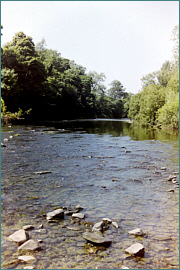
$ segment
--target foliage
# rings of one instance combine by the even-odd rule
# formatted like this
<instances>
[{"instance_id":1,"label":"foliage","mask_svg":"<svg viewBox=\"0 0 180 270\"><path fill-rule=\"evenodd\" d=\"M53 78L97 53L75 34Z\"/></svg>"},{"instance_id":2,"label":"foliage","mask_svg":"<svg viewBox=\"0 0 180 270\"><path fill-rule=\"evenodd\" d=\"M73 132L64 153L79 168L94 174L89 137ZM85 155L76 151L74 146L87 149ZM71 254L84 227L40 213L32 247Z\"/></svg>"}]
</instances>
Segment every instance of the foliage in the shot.
<instances>
[{"instance_id":1,"label":"foliage","mask_svg":"<svg viewBox=\"0 0 180 270\"><path fill-rule=\"evenodd\" d=\"M172 129L179 129L179 26L175 26L173 33L173 40L175 41L175 45L173 51L173 61L171 62L167 61L164 63L159 71L156 71L142 77L142 91L135 95L130 98L129 111L128 115L130 119L134 119L139 124L142 126L149 126L168 127Z\"/></svg>"}]
</instances>

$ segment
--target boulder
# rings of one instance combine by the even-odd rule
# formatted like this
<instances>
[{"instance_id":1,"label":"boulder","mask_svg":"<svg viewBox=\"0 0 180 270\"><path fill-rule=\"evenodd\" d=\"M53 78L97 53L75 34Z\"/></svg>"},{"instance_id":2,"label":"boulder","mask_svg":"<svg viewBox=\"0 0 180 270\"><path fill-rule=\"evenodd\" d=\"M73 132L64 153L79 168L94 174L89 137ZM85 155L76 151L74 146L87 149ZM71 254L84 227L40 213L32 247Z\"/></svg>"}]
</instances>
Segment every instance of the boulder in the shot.
<instances>
[{"instance_id":1,"label":"boulder","mask_svg":"<svg viewBox=\"0 0 180 270\"><path fill-rule=\"evenodd\" d=\"M19 251L33 251L41 249L41 248L37 242L31 239L27 241L18 248Z\"/></svg>"},{"instance_id":2,"label":"boulder","mask_svg":"<svg viewBox=\"0 0 180 270\"><path fill-rule=\"evenodd\" d=\"M18 260L25 262L28 262L36 260L36 258L32 256L20 256L19 255Z\"/></svg>"},{"instance_id":3,"label":"boulder","mask_svg":"<svg viewBox=\"0 0 180 270\"><path fill-rule=\"evenodd\" d=\"M64 210L62 209L57 209L51 212L48 212L46 215L47 220L59 218L63 218L64 216Z\"/></svg>"},{"instance_id":4,"label":"boulder","mask_svg":"<svg viewBox=\"0 0 180 270\"><path fill-rule=\"evenodd\" d=\"M144 255L145 250L143 245L139 243L136 243L130 246L130 247L125 250L125 252L131 254L133 256L138 256L143 257Z\"/></svg>"},{"instance_id":5,"label":"boulder","mask_svg":"<svg viewBox=\"0 0 180 270\"><path fill-rule=\"evenodd\" d=\"M9 236L9 239L14 242L20 245L27 241L29 238L29 234L23 229L21 229L17 231Z\"/></svg>"},{"instance_id":6,"label":"boulder","mask_svg":"<svg viewBox=\"0 0 180 270\"><path fill-rule=\"evenodd\" d=\"M110 226L103 221L101 221L97 223L93 226L92 231L95 232L103 232L103 231L108 229L109 227Z\"/></svg>"},{"instance_id":7,"label":"boulder","mask_svg":"<svg viewBox=\"0 0 180 270\"><path fill-rule=\"evenodd\" d=\"M110 245L112 241L113 240L100 236L99 234L88 232L84 232L82 236L83 236L83 238L89 242L90 242L96 245Z\"/></svg>"},{"instance_id":8,"label":"boulder","mask_svg":"<svg viewBox=\"0 0 180 270\"><path fill-rule=\"evenodd\" d=\"M128 232L130 235L140 236L144 236L146 234L139 228L135 229L134 229Z\"/></svg>"},{"instance_id":9,"label":"boulder","mask_svg":"<svg viewBox=\"0 0 180 270\"><path fill-rule=\"evenodd\" d=\"M72 216L73 218L77 218L82 219L85 217L85 214L81 213L73 213Z\"/></svg>"}]
</instances>

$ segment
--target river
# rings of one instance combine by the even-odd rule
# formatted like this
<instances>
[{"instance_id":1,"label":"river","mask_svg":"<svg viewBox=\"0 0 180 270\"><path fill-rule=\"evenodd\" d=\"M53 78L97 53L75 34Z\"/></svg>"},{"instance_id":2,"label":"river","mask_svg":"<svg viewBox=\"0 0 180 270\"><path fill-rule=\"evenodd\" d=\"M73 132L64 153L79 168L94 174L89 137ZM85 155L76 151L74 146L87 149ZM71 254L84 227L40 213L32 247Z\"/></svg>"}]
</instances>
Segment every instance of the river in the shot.
<instances>
[{"instance_id":1,"label":"river","mask_svg":"<svg viewBox=\"0 0 180 270\"><path fill-rule=\"evenodd\" d=\"M166 179L175 172L179 172L179 140L177 134L166 134L159 130L155 131L133 127L128 121L116 120L97 120L64 121L38 126L2 126L1 131L1 142L7 146L1 148L1 258L2 268L11 269L21 269L26 265L16 259L22 254L17 250L17 245L9 240L8 236L28 224L34 225L35 229L28 232L31 238L42 240L42 250L32 253L36 261L27 265L32 265L37 269L119 269L124 265L132 269L179 269L179 189ZM91 231L93 225L104 218L109 218L119 224L118 230L111 225L103 235L112 238L112 244L108 247L95 247L87 244L82 235L86 230ZM60 207L69 207L73 209L78 204L82 206L85 219L79 222L77 231L69 229L69 225L74 225L70 215L55 223L48 223L44 214ZM124 250L137 241L145 246L145 254L144 258L128 256ZM128 234L129 231L139 227L146 233L145 237L136 237ZM47 171L52 172L47 174L35 174L40 171ZM39 224L43 224L43 229L38 230ZM171 188L175 192L167 192ZM179 182L179 174L176 175Z\"/></svg>"}]
</instances>

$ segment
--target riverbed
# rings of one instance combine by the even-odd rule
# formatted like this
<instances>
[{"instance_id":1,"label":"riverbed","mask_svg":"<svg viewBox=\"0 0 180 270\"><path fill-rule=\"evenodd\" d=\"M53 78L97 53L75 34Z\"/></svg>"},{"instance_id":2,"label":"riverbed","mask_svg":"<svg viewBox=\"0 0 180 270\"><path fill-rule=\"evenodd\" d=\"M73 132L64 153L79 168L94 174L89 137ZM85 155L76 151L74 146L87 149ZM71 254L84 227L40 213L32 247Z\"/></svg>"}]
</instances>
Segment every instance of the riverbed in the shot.
<instances>
[{"instance_id":1,"label":"riverbed","mask_svg":"<svg viewBox=\"0 0 180 270\"><path fill-rule=\"evenodd\" d=\"M9 235L29 224L33 225L35 229L29 232L30 238L41 240L42 250L32 253L37 260L31 264L36 269L120 269L123 265L132 269L179 269L179 190L171 181L167 181L168 176L175 174L179 183L179 145L178 134L166 134L161 131L155 131L135 128L128 121L116 120L80 120L78 121L65 121L33 126L7 126L1 128L1 141L6 146L1 148L1 267L7 269L22 269L26 264L16 260L20 254L16 245L8 239ZM118 230L112 226L104 232L104 237L112 238L112 244L108 247L95 247L87 244L86 240L82 237L83 232L91 230L93 225L103 218L109 218L119 224ZM79 204L85 208L80 212L85 214L85 218L74 225L79 226L77 230L72 230L68 227L74 224L70 215L54 223L48 223L44 214L61 207L68 207L72 209ZM124 250L137 241L145 246L145 254L143 258L128 256ZM146 237L136 237L128 234L129 231L139 227L146 233ZM48 171L48 174L36 174L41 171ZM42 224L43 230L37 229ZM172 188L174 192L167 192Z\"/></svg>"}]
</instances>

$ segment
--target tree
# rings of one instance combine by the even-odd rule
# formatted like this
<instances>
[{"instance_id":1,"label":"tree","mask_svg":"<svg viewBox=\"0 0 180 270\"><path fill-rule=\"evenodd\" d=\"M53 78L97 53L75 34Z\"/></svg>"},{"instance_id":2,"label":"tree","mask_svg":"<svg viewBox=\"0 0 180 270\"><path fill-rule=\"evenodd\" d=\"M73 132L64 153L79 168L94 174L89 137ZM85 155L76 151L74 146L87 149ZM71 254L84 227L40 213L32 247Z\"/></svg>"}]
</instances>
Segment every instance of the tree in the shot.
<instances>
[{"instance_id":1,"label":"tree","mask_svg":"<svg viewBox=\"0 0 180 270\"><path fill-rule=\"evenodd\" d=\"M112 88L108 89L108 93L110 97L114 100L117 100L121 98L124 98L126 94L125 91L125 89L120 81L116 80L115 80L113 81L112 81L110 85L111 87Z\"/></svg>"}]
</instances>

